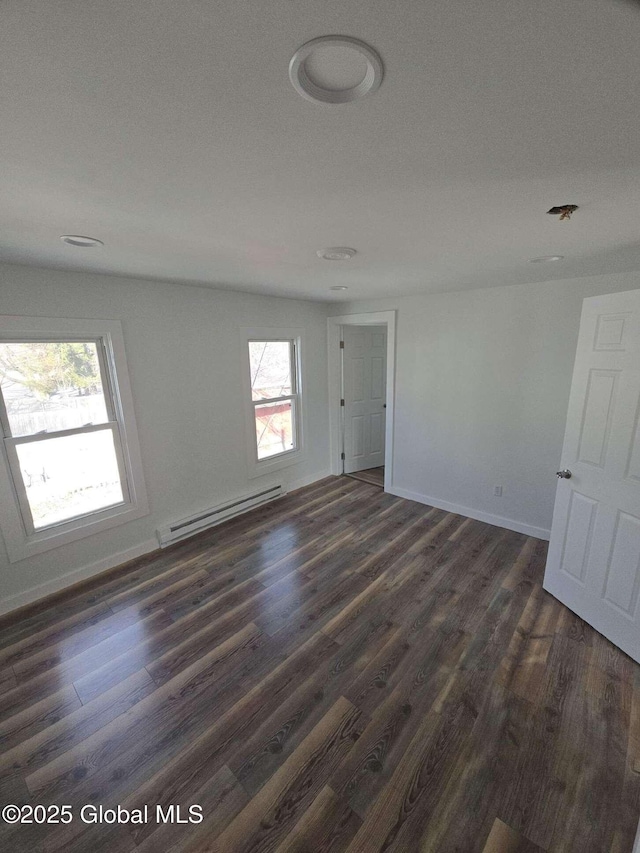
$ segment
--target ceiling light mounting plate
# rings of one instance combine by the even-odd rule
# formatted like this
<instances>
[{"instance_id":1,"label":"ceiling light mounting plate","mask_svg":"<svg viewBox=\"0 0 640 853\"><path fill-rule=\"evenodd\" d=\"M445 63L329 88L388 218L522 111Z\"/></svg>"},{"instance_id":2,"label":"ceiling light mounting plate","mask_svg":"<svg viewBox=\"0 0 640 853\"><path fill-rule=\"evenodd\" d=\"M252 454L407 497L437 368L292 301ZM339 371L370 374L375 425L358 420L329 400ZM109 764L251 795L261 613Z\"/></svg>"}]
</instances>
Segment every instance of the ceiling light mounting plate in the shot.
<instances>
[{"instance_id":1,"label":"ceiling light mounting plate","mask_svg":"<svg viewBox=\"0 0 640 853\"><path fill-rule=\"evenodd\" d=\"M296 91L306 99L316 102L334 105L348 103L359 99L376 91L382 82L384 70L381 58L373 48L358 39L337 35L319 37L304 44L296 52L289 63L289 77ZM331 49L344 54L345 60L364 60L365 73L361 80L354 85L352 81L344 87L325 86L311 75L308 63L313 63L313 55L327 49Z\"/></svg>"},{"instance_id":2,"label":"ceiling light mounting plate","mask_svg":"<svg viewBox=\"0 0 640 853\"><path fill-rule=\"evenodd\" d=\"M90 248L104 245L102 241L96 238L78 235L62 235L60 239L69 245L84 248Z\"/></svg>"},{"instance_id":3,"label":"ceiling light mounting plate","mask_svg":"<svg viewBox=\"0 0 640 853\"><path fill-rule=\"evenodd\" d=\"M324 249L318 250L316 254L317 254L319 258L330 261L340 261L352 259L357 254L356 250L348 247L330 247Z\"/></svg>"}]
</instances>

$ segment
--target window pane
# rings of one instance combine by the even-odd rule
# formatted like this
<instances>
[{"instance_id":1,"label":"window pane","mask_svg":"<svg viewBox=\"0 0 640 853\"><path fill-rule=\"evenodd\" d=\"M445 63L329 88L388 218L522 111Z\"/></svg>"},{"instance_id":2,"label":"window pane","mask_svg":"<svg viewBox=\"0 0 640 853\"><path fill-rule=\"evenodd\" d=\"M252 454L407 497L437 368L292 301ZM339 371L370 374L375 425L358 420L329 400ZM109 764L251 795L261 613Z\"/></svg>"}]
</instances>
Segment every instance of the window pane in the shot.
<instances>
[{"instance_id":1,"label":"window pane","mask_svg":"<svg viewBox=\"0 0 640 853\"><path fill-rule=\"evenodd\" d=\"M291 351L291 343L287 341L272 341L262 342L250 341L249 345L252 400L258 400L286 396L293 393L292 380Z\"/></svg>"},{"instance_id":2,"label":"window pane","mask_svg":"<svg viewBox=\"0 0 640 853\"><path fill-rule=\"evenodd\" d=\"M123 502L123 496L115 451L112 430L108 428L99 431L42 440L16 446L22 475L33 518L34 528L38 529Z\"/></svg>"},{"instance_id":3,"label":"window pane","mask_svg":"<svg viewBox=\"0 0 640 853\"><path fill-rule=\"evenodd\" d=\"M79 427L90 423L97 424L108 421L96 345L92 342L23 342L19 343L0 343L0 381L12 435L20 436Z\"/></svg>"},{"instance_id":4,"label":"window pane","mask_svg":"<svg viewBox=\"0 0 640 853\"><path fill-rule=\"evenodd\" d=\"M271 404L262 404L255 407L255 416L258 460L261 460L294 449L293 410L291 399Z\"/></svg>"}]
</instances>

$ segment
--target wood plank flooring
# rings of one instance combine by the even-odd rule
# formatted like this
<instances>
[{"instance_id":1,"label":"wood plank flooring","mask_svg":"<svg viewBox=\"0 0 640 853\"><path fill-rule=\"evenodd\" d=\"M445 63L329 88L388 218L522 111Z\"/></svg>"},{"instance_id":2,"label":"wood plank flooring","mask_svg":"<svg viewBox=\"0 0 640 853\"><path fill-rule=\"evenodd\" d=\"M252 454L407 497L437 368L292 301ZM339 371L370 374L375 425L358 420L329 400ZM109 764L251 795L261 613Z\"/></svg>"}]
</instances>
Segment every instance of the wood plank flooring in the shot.
<instances>
[{"instance_id":1,"label":"wood plank flooring","mask_svg":"<svg viewBox=\"0 0 640 853\"><path fill-rule=\"evenodd\" d=\"M348 474L348 477L382 487L384 487L384 466L380 466L374 468L366 469Z\"/></svg>"},{"instance_id":2,"label":"wood plank flooring","mask_svg":"<svg viewBox=\"0 0 640 853\"><path fill-rule=\"evenodd\" d=\"M414 853L631 853L640 806L640 668L541 589L547 543L385 494L378 487L344 477L329 478L177 546L142 558L0 622L0 804L72 805L72 823L0 825L1 851L120 853L272 851L279 853ZM78 813L84 804L150 810L147 823L83 824ZM156 807L174 804L188 820L190 806L202 806L202 823L162 823L156 821Z\"/></svg>"}]
</instances>

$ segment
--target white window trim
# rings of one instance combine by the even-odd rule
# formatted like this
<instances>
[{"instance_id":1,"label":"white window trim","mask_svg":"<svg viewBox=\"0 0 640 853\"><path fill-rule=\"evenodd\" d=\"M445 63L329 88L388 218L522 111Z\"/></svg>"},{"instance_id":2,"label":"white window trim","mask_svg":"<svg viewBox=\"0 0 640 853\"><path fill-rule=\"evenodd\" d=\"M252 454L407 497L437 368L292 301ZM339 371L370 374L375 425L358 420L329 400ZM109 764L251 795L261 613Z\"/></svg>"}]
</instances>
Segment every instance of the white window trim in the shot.
<instances>
[{"instance_id":1,"label":"white window trim","mask_svg":"<svg viewBox=\"0 0 640 853\"><path fill-rule=\"evenodd\" d=\"M242 366L244 406L245 411L248 476L253 479L298 463L306 458L305 444L306 403L303 350L304 330L299 328L259 327L259 328L241 328ZM253 341L273 341L292 340L295 345L297 391L296 422L294 426L297 442L297 448L264 460L258 460L255 433L254 406L252 402L250 375L249 342Z\"/></svg>"},{"instance_id":2,"label":"white window trim","mask_svg":"<svg viewBox=\"0 0 640 853\"><path fill-rule=\"evenodd\" d=\"M93 320L29 317L0 315L0 340L22 336L26 339L58 336L89 340L104 340L108 376L122 448L122 465L127 480L123 485L124 503L88 514L39 531L29 532L21 513L4 442L0 454L0 524L10 562L16 562L147 515L149 511L132 397L128 374L121 323L116 320Z\"/></svg>"}]
</instances>

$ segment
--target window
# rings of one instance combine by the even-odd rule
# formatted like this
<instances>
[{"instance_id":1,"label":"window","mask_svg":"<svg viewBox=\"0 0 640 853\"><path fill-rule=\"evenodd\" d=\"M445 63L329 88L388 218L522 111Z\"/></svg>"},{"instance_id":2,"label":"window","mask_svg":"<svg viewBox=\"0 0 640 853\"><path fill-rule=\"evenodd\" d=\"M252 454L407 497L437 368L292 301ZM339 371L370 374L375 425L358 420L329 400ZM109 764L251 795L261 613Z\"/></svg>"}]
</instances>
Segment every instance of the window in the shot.
<instances>
[{"instance_id":1,"label":"window","mask_svg":"<svg viewBox=\"0 0 640 853\"><path fill-rule=\"evenodd\" d=\"M302 443L301 438L300 337L291 330L244 330L243 338L246 356L246 368L248 375L246 390L249 405L250 463L254 476L296 461L300 458Z\"/></svg>"},{"instance_id":2,"label":"window","mask_svg":"<svg viewBox=\"0 0 640 853\"><path fill-rule=\"evenodd\" d=\"M297 411L297 393L295 343L290 340L274 340L272 341L248 341L251 381L251 395L254 411L257 457L259 461L297 449L296 419Z\"/></svg>"},{"instance_id":3,"label":"window","mask_svg":"<svg viewBox=\"0 0 640 853\"><path fill-rule=\"evenodd\" d=\"M70 321L0 317L0 417L4 440L4 459L13 500L1 520L11 559L19 559L141 515L147 511L120 328L116 322Z\"/></svg>"}]
</instances>

